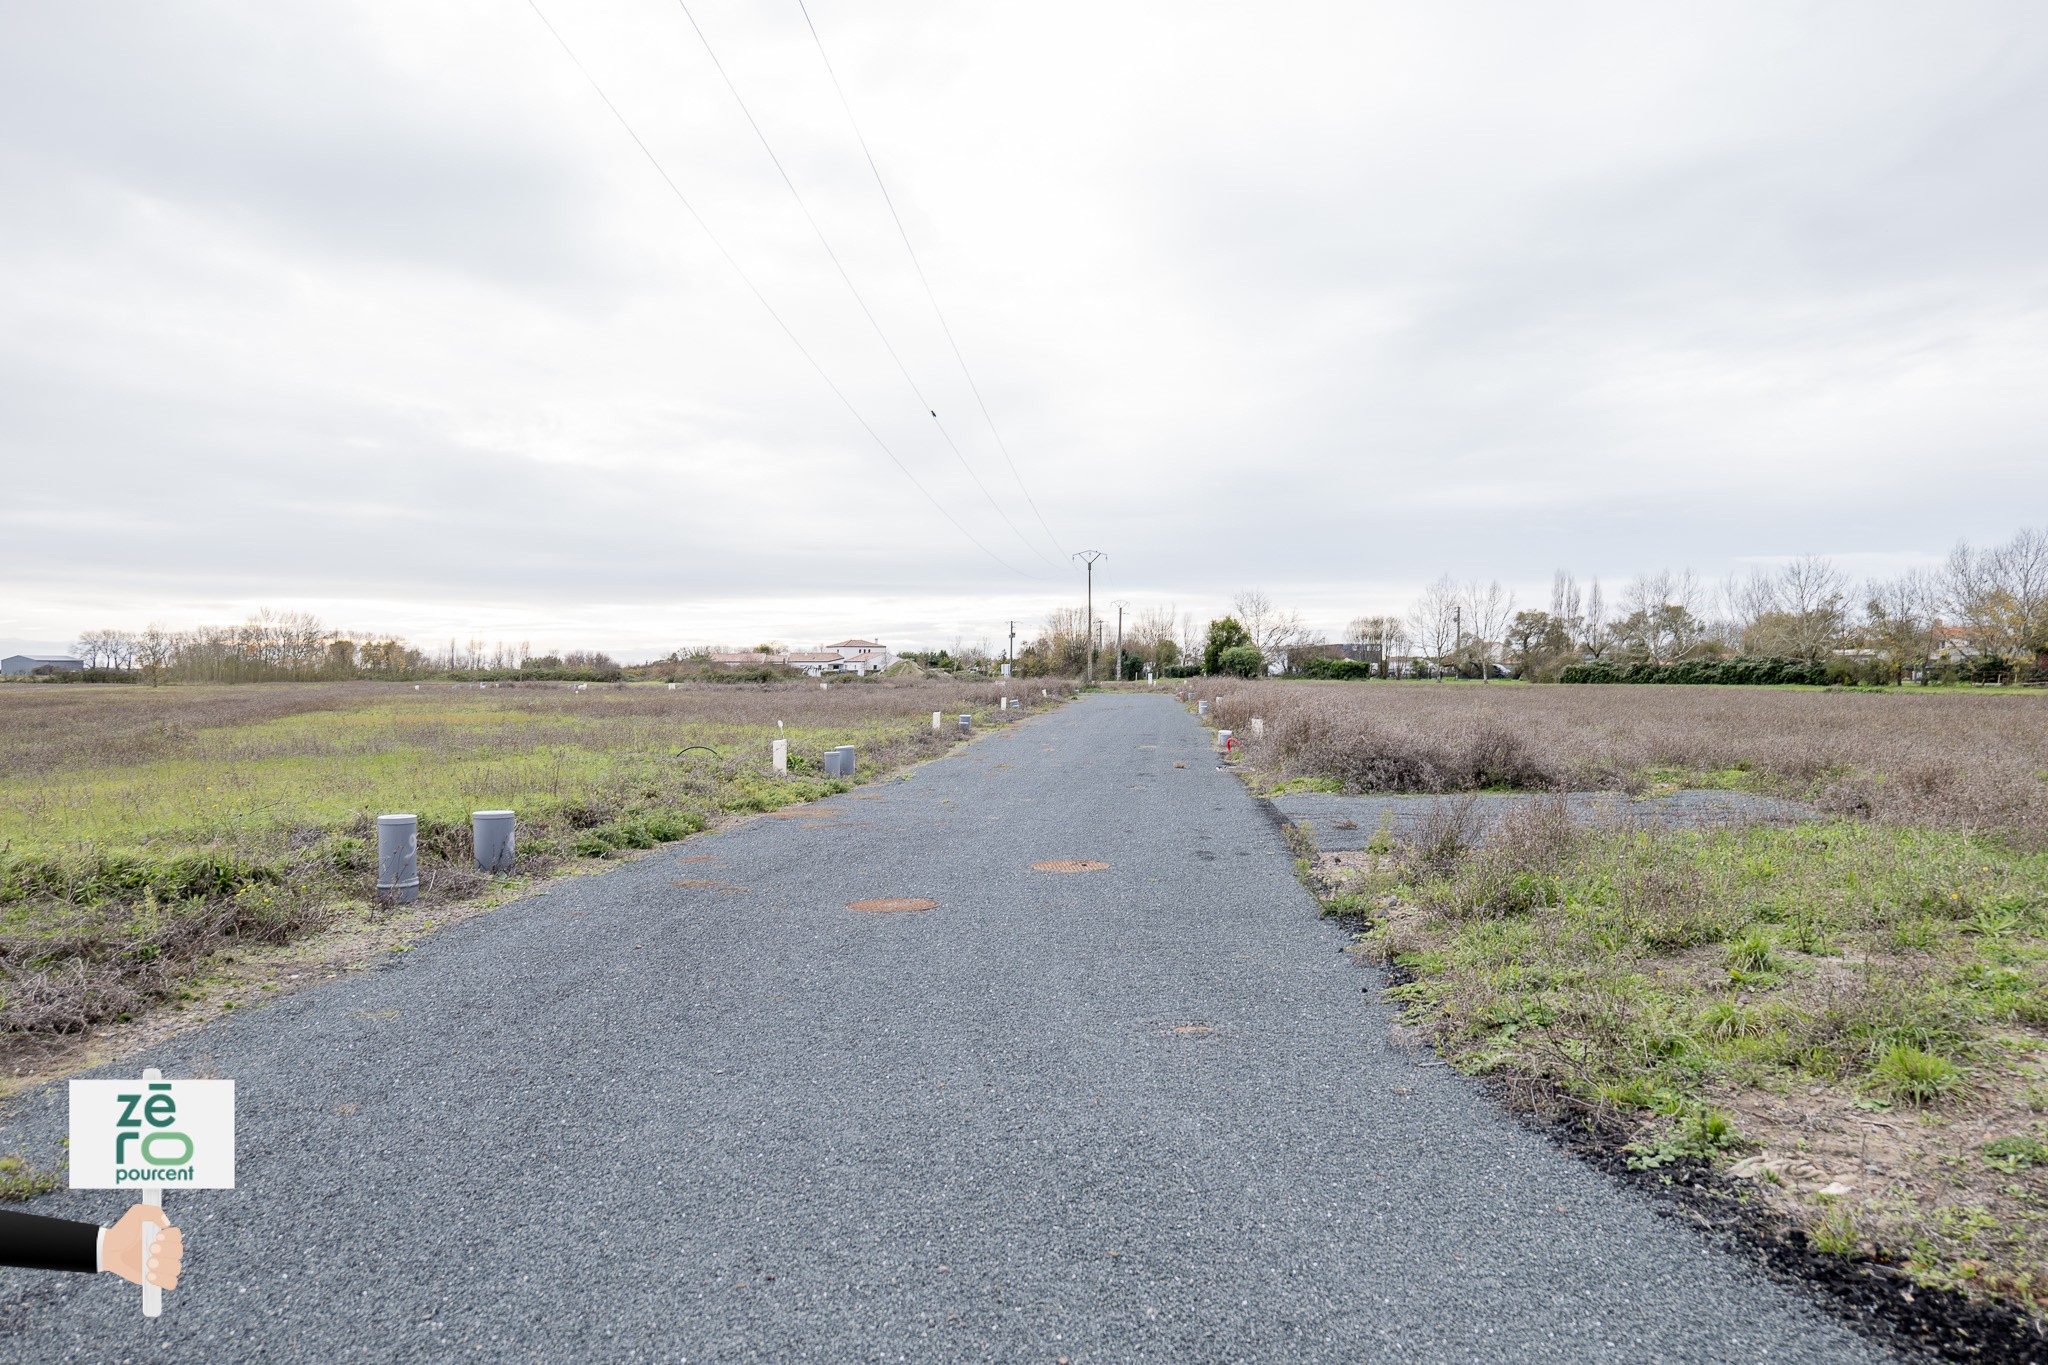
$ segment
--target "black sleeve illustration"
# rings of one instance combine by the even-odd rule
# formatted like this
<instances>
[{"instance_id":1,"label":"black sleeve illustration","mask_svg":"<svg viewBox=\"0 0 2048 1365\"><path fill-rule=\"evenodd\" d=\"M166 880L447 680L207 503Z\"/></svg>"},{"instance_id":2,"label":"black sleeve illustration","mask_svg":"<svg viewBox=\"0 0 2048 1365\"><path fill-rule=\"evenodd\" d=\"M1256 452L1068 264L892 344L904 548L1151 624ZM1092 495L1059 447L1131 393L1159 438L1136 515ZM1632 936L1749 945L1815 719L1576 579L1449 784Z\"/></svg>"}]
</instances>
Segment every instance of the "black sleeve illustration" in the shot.
<instances>
[{"instance_id":1,"label":"black sleeve illustration","mask_svg":"<svg viewBox=\"0 0 2048 1365\"><path fill-rule=\"evenodd\" d=\"M95 1224L0 1210L0 1265L26 1269L96 1273L98 1269L98 1241L101 1228Z\"/></svg>"}]
</instances>

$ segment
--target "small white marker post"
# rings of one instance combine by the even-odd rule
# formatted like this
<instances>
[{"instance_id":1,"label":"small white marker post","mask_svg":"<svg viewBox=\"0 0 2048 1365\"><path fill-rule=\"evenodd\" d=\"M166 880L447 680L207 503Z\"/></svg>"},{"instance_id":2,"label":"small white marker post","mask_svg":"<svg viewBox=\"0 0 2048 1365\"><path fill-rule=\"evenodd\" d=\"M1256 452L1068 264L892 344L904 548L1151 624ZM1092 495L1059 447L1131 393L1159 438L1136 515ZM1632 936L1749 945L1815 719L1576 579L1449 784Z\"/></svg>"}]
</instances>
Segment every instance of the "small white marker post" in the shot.
<instances>
[{"instance_id":1,"label":"small white marker post","mask_svg":"<svg viewBox=\"0 0 2048 1365\"><path fill-rule=\"evenodd\" d=\"M932 727L936 732L942 728L942 712L935 710L932 714Z\"/></svg>"},{"instance_id":2,"label":"small white marker post","mask_svg":"<svg viewBox=\"0 0 2048 1365\"><path fill-rule=\"evenodd\" d=\"M787 739L778 739L773 741L771 747L773 768L778 776L787 776Z\"/></svg>"}]
</instances>

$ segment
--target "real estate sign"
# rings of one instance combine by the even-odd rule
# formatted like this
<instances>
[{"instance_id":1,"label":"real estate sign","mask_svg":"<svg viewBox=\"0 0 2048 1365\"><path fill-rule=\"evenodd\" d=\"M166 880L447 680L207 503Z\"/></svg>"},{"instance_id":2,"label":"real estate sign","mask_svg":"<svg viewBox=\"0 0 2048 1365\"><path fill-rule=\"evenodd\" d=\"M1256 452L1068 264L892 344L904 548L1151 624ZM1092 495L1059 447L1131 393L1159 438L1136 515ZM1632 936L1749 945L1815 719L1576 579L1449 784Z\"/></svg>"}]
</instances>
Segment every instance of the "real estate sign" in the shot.
<instances>
[{"instance_id":1,"label":"real estate sign","mask_svg":"<svg viewBox=\"0 0 2048 1365\"><path fill-rule=\"evenodd\" d=\"M234 1188L235 1176L234 1082L230 1080L165 1080L153 1075L141 1080L76 1080L69 1082L70 1187L82 1189L161 1187L166 1190Z\"/></svg>"}]
</instances>

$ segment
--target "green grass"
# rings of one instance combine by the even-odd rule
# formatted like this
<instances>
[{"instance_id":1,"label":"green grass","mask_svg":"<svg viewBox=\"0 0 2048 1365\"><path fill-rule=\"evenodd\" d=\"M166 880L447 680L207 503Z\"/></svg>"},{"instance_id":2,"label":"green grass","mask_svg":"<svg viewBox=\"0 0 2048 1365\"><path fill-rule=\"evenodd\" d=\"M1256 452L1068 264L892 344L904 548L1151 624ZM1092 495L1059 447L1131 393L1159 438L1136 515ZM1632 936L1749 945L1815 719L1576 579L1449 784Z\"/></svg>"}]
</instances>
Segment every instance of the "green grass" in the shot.
<instances>
[{"instance_id":1,"label":"green grass","mask_svg":"<svg viewBox=\"0 0 2048 1365\"><path fill-rule=\"evenodd\" d=\"M197 843L241 840L253 831L292 825L340 826L360 812L400 810L460 819L483 803L537 810L574 802L595 791L665 782L672 768L717 762L700 753L674 760L675 751L697 744L748 760L754 777L767 782L767 741L785 735L798 758L842 742L871 748L903 731L903 721L787 728L695 721L667 724L648 716L577 715L504 709L462 698L423 704L400 699L200 734L188 755L149 763L44 774L33 780L0 780L0 845L124 844L163 840Z\"/></svg>"},{"instance_id":2,"label":"green grass","mask_svg":"<svg viewBox=\"0 0 2048 1365\"><path fill-rule=\"evenodd\" d=\"M1876 1180L1856 1175L1857 1199L1824 1206L1802 1189L1816 1246L1910 1246L1913 1274L2041 1311L2048 1306L2048 1171L2033 1158L2047 1132L2034 1111L2048 1067L2048 855L1953 831L1847 822L1710 831L1577 830L1555 813L1531 812L1496 841L1431 857L1411 845L1389 869L1335 877L1318 886L1328 902L1375 908L1363 947L1397 966L1408 980L1391 992L1462 1069L1521 1077L1570 1107L1622 1116L1637 1125L1636 1164L1651 1169L1683 1156L1728 1161L1745 1152L1789 1152L1859 1171L1850 1137L1860 1123L1891 1142L1905 1132L1908 1170ZM1985 1131L2006 1136L1979 1151Z\"/></svg>"},{"instance_id":3,"label":"green grass","mask_svg":"<svg viewBox=\"0 0 2048 1365\"><path fill-rule=\"evenodd\" d=\"M1279 783L1263 793L1267 798L1299 793L1342 794L1343 784L1336 779L1324 777L1304 777L1292 779Z\"/></svg>"},{"instance_id":4,"label":"green grass","mask_svg":"<svg viewBox=\"0 0 2048 1365\"><path fill-rule=\"evenodd\" d=\"M164 998L224 944L285 942L328 925L371 916L377 814L418 814L423 900L468 900L502 883L469 866L471 811L504 808L517 812L520 876L683 838L725 814L760 812L845 791L852 783L822 775L822 752L848 742L861 751L863 780L952 746L955 727L930 728L932 710L996 724L995 686L951 682L765 687L451 689L358 685L166 689L33 689L0 696L0 751L15 758L0 782L0 1045L35 1033L76 1033ZM772 772L771 741L789 741L789 775Z\"/></svg>"}]
</instances>

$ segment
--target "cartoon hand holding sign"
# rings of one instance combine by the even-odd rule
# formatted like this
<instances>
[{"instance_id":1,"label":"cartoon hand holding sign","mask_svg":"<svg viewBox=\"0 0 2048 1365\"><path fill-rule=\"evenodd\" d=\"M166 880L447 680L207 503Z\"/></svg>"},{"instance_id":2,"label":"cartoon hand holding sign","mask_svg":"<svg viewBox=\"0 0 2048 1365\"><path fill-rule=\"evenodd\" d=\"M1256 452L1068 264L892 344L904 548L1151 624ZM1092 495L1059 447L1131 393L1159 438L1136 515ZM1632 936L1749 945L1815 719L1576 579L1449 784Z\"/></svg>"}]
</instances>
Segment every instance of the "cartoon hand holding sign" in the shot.
<instances>
[{"instance_id":1,"label":"cartoon hand holding sign","mask_svg":"<svg viewBox=\"0 0 2048 1365\"><path fill-rule=\"evenodd\" d=\"M182 1237L163 1212L161 1191L165 1185L193 1189L234 1187L234 1082L226 1080L166 1080L152 1067L137 1081L70 1081L70 1186L75 1189L134 1188L140 1199L111 1230L41 1219L36 1222L87 1228L97 1242L96 1265L143 1286L145 1316L161 1313L161 1290L175 1287L182 1260ZM94 1268L69 1262L49 1268Z\"/></svg>"}]
</instances>

